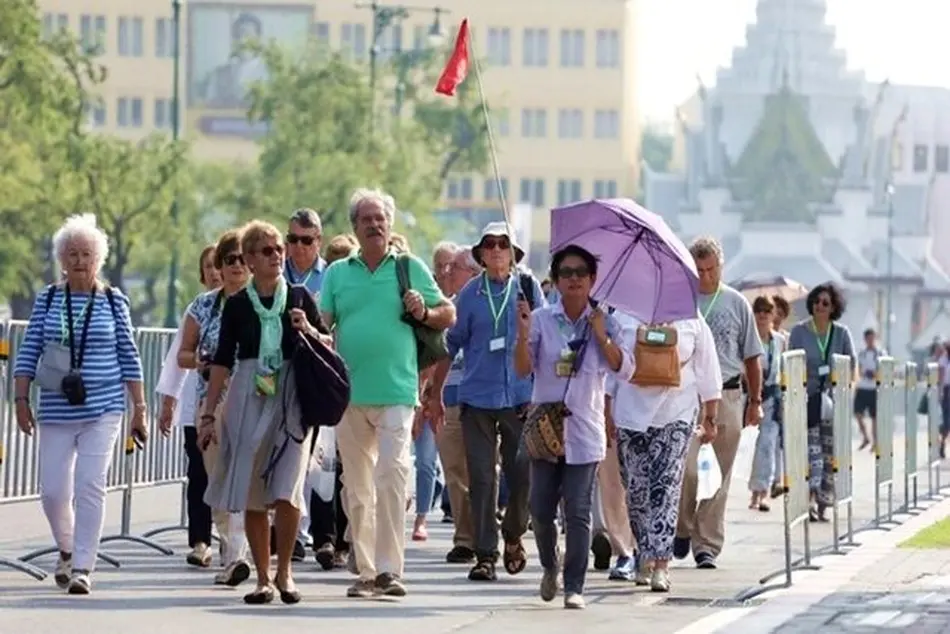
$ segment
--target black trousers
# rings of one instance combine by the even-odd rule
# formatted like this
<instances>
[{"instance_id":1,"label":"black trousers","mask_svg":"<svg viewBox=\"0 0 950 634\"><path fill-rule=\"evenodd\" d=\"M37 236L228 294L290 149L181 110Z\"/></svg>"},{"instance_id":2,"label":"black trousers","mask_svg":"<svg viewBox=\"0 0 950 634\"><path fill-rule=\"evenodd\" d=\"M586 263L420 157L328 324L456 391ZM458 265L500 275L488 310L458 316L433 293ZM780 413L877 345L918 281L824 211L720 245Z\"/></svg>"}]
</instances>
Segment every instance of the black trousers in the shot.
<instances>
[{"instance_id":1,"label":"black trousers","mask_svg":"<svg viewBox=\"0 0 950 634\"><path fill-rule=\"evenodd\" d=\"M198 543L211 544L212 524L212 515L210 507L204 503L203 497L208 485L208 479L201 452L197 443L197 429L191 426L183 428L184 436L184 447L188 461L187 470L187 489L188 541L189 547L193 547Z\"/></svg>"},{"instance_id":2,"label":"black trousers","mask_svg":"<svg viewBox=\"0 0 950 634\"><path fill-rule=\"evenodd\" d=\"M342 488L342 462L337 459L336 466L335 483L333 499L329 502L324 501L314 490L310 492L310 531L315 549L329 543L339 552L349 552L349 545L344 539L348 523L348 519L343 509L341 492Z\"/></svg>"}]
</instances>

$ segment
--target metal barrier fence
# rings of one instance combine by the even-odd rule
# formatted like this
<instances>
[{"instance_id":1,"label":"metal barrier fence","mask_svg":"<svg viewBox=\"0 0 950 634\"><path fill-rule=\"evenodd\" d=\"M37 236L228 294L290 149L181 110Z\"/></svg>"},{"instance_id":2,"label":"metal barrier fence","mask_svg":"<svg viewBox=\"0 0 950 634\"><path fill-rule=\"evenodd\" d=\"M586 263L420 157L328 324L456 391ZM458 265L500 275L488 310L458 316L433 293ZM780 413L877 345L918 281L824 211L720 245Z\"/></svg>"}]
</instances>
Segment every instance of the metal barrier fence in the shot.
<instances>
[{"instance_id":1,"label":"metal barrier fence","mask_svg":"<svg viewBox=\"0 0 950 634\"><path fill-rule=\"evenodd\" d=\"M941 461L942 442L941 433L944 403L942 397L944 388L940 384L938 367L937 363L929 363L927 367L926 379L927 391L927 426L928 448L927 464L928 480L928 494L931 498L938 496L941 489L940 474L939 466Z\"/></svg>"},{"instance_id":2,"label":"metal barrier fence","mask_svg":"<svg viewBox=\"0 0 950 634\"><path fill-rule=\"evenodd\" d=\"M855 546L854 537L853 479L853 458L852 454L853 432L853 405L854 401L853 374L850 356L834 354L832 361L831 379L834 403L833 420L832 418L833 451L831 462L833 480L832 497L832 546L828 552L836 554L845 554L841 546ZM845 534L842 536L840 523L840 508L845 506ZM843 536L846 541L842 542Z\"/></svg>"},{"instance_id":3,"label":"metal barrier fence","mask_svg":"<svg viewBox=\"0 0 950 634\"><path fill-rule=\"evenodd\" d=\"M881 357L879 361L877 383L877 415L874 420L874 428L873 432L875 460L874 481L875 496L874 501L874 528L880 528L893 523L893 499L894 469L893 452L894 418L898 409L898 403L904 403L901 393L905 384L903 371L892 357ZM881 489L886 489L885 497L886 505L886 516L882 517L881 496Z\"/></svg>"},{"instance_id":4,"label":"metal barrier fence","mask_svg":"<svg viewBox=\"0 0 950 634\"><path fill-rule=\"evenodd\" d=\"M919 427L918 414L919 396L920 392L918 379L917 364L912 362L906 362L904 371L905 381L903 404L903 412L905 428L904 437L904 467L903 471L904 487L904 502L901 508L906 512L911 513L918 508L918 466L919 462L918 449L918 435Z\"/></svg>"},{"instance_id":5,"label":"metal barrier fence","mask_svg":"<svg viewBox=\"0 0 950 634\"><path fill-rule=\"evenodd\" d=\"M121 433L114 448L111 466L107 478L106 492L122 492L120 533L102 537L102 542L125 541L140 544L167 555L173 554L172 550L145 537L131 534L131 521L133 490L144 487L185 482L186 463L180 429L174 430L170 439L159 438L157 423L160 401L153 396L165 355L175 334L172 329L137 328L134 333L142 361L145 388L149 409L147 415L150 431L150 440L141 451L137 449L129 434L129 420L124 418ZM6 504L38 500L41 494L39 475L39 451L41 427L28 437L18 429L12 395L14 382L12 368L26 329L26 322L8 322L4 327L9 343L9 361L0 386L0 497L0 504ZM37 550L16 558L0 557L0 565L20 570L40 580L48 575L30 562L37 558L57 551L56 545ZM99 552L98 557L117 568L121 562L109 554ZM38 403L38 391L34 386L32 402Z\"/></svg>"}]
</instances>

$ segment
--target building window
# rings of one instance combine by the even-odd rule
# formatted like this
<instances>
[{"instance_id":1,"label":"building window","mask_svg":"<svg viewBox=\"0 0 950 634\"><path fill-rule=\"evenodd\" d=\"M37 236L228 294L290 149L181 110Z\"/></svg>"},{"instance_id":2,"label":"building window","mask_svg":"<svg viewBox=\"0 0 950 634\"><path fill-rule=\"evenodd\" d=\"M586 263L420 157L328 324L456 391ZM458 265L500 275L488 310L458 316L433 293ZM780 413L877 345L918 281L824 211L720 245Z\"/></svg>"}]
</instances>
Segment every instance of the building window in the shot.
<instances>
[{"instance_id":1,"label":"building window","mask_svg":"<svg viewBox=\"0 0 950 634\"><path fill-rule=\"evenodd\" d=\"M582 188L581 181L574 179L562 179L558 181L558 205L560 206L580 201Z\"/></svg>"},{"instance_id":2,"label":"building window","mask_svg":"<svg viewBox=\"0 0 950 634\"><path fill-rule=\"evenodd\" d=\"M157 18L155 25L155 56L159 58L173 58L175 54L175 43L176 37L174 20L171 18Z\"/></svg>"},{"instance_id":3,"label":"building window","mask_svg":"<svg viewBox=\"0 0 950 634\"><path fill-rule=\"evenodd\" d=\"M318 44L323 48L328 48L330 45L330 26L328 22L318 22L313 25L313 35Z\"/></svg>"},{"instance_id":4,"label":"building window","mask_svg":"<svg viewBox=\"0 0 950 634\"><path fill-rule=\"evenodd\" d=\"M57 14L56 25L57 31L65 31L69 29L70 23L69 16L66 14Z\"/></svg>"},{"instance_id":5,"label":"building window","mask_svg":"<svg viewBox=\"0 0 950 634\"><path fill-rule=\"evenodd\" d=\"M117 41L118 45L118 54L122 57L142 57L144 53L144 23L143 19L138 17L132 18L123 16L118 19Z\"/></svg>"},{"instance_id":6,"label":"building window","mask_svg":"<svg viewBox=\"0 0 950 634\"><path fill-rule=\"evenodd\" d=\"M578 139L583 137L583 112L579 109L561 109L558 114L558 136L562 139Z\"/></svg>"},{"instance_id":7,"label":"building window","mask_svg":"<svg viewBox=\"0 0 950 634\"><path fill-rule=\"evenodd\" d=\"M394 24L381 31L377 44L377 59L382 60L391 59L394 54L402 50L402 26L399 24Z\"/></svg>"},{"instance_id":8,"label":"building window","mask_svg":"<svg viewBox=\"0 0 950 634\"><path fill-rule=\"evenodd\" d=\"M90 54L101 54L104 50L104 42L103 38L105 30L105 18L102 16L95 16L84 14L80 16L80 42L84 51Z\"/></svg>"},{"instance_id":9,"label":"building window","mask_svg":"<svg viewBox=\"0 0 950 634\"><path fill-rule=\"evenodd\" d=\"M594 136L599 139L615 139L619 137L619 113L615 110L597 110L595 113Z\"/></svg>"},{"instance_id":10,"label":"building window","mask_svg":"<svg viewBox=\"0 0 950 634\"><path fill-rule=\"evenodd\" d=\"M457 200L459 197L459 184L458 179L454 178L449 178L446 182L446 189L445 198L448 200Z\"/></svg>"},{"instance_id":11,"label":"building window","mask_svg":"<svg viewBox=\"0 0 950 634\"><path fill-rule=\"evenodd\" d=\"M913 167L915 173L922 173L928 170L929 149L927 145L918 144L914 146Z\"/></svg>"},{"instance_id":12,"label":"building window","mask_svg":"<svg viewBox=\"0 0 950 634\"><path fill-rule=\"evenodd\" d=\"M937 145L935 149L935 171L939 173L948 173L950 170L950 148L946 145Z\"/></svg>"},{"instance_id":13,"label":"building window","mask_svg":"<svg viewBox=\"0 0 950 634\"><path fill-rule=\"evenodd\" d=\"M171 102L169 99L157 98L154 103L154 127L157 129L162 129L169 128L171 124Z\"/></svg>"},{"instance_id":14,"label":"building window","mask_svg":"<svg viewBox=\"0 0 950 634\"><path fill-rule=\"evenodd\" d=\"M118 127L129 127L130 113L129 114L130 106L128 98L119 98L117 102L116 119Z\"/></svg>"},{"instance_id":15,"label":"building window","mask_svg":"<svg viewBox=\"0 0 950 634\"><path fill-rule=\"evenodd\" d=\"M502 196L499 196L497 183L494 176L486 176L484 183L484 200L487 202L497 202L502 198L507 199L508 195L508 179L504 178L501 178Z\"/></svg>"},{"instance_id":16,"label":"building window","mask_svg":"<svg viewBox=\"0 0 950 634\"><path fill-rule=\"evenodd\" d=\"M341 50L344 57L351 60L360 61L365 60L367 52L366 27L362 24L354 24L344 23L341 27Z\"/></svg>"},{"instance_id":17,"label":"building window","mask_svg":"<svg viewBox=\"0 0 950 634\"><path fill-rule=\"evenodd\" d=\"M583 30L572 30L566 29L561 31L560 36L560 66L567 68L571 67L578 68L583 67L584 63L585 41L585 34Z\"/></svg>"},{"instance_id":18,"label":"building window","mask_svg":"<svg viewBox=\"0 0 950 634\"><path fill-rule=\"evenodd\" d=\"M509 28L488 28L487 53L487 59L489 64L496 66L508 66L511 62L511 40Z\"/></svg>"},{"instance_id":19,"label":"building window","mask_svg":"<svg viewBox=\"0 0 950 634\"><path fill-rule=\"evenodd\" d=\"M123 98L118 98L117 109L117 123L118 127L134 127L138 128L143 126L143 102L141 98Z\"/></svg>"},{"instance_id":20,"label":"building window","mask_svg":"<svg viewBox=\"0 0 950 634\"><path fill-rule=\"evenodd\" d=\"M526 138L542 138L546 137L547 131L547 114L546 110L540 109L522 109L522 136Z\"/></svg>"},{"instance_id":21,"label":"building window","mask_svg":"<svg viewBox=\"0 0 950 634\"><path fill-rule=\"evenodd\" d=\"M493 111L496 127L495 131L499 137L507 137L510 133L510 111L506 108Z\"/></svg>"},{"instance_id":22,"label":"building window","mask_svg":"<svg viewBox=\"0 0 950 634\"><path fill-rule=\"evenodd\" d=\"M139 98L131 98L130 118L132 127L143 127L143 101Z\"/></svg>"},{"instance_id":23,"label":"building window","mask_svg":"<svg viewBox=\"0 0 950 634\"><path fill-rule=\"evenodd\" d=\"M43 16L42 25L42 35L43 39L47 40L51 39L55 32L55 19L53 14L49 13L45 13Z\"/></svg>"},{"instance_id":24,"label":"building window","mask_svg":"<svg viewBox=\"0 0 950 634\"><path fill-rule=\"evenodd\" d=\"M596 36L596 64L598 68L619 68L620 64L620 41L619 32L615 30L602 29L597 31Z\"/></svg>"},{"instance_id":25,"label":"building window","mask_svg":"<svg viewBox=\"0 0 950 634\"><path fill-rule=\"evenodd\" d=\"M597 199L602 199L617 198L617 182L614 180L595 180L593 186L593 196Z\"/></svg>"},{"instance_id":26,"label":"building window","mask_svg":"<svg viewBox=\"0 0 950 634\"><path fill-rule=\"evenodd\" d=\"M527 67L546 67L548 64L548 29L524 29L523 46L523 65Z\"/></svg>"},{"instance_id":27,"label":"building window","mask_svg":"<svg viewBox=\"0 0 950 634\"><path fill-rule=\"evenodd\" d=\"M92 127L100 128L106 126L107 113L104 104L100 103L87 106L88 120L88 124Z\"/></svg>"},{"instance_id":28,"label":"building window","mask_svg":"<svg viewBox=\"0 0 950 634\"><path fill-rule=\"evenodd\" d=\"M522 179L520 185L520 190L519 203L530 204L536 207L543 207L545 204L545 185L543 179Z\"/></svg>"},{"instance_id":29,"label":"building window","mask_svg":"<svg viewBox=\"0 0 950 634\"><path fill-rule=\"evenodd\" d=\"M459 196L461 200L468 201L472 200L473 196L473 179L470 177L464 177L459 180Z\"/></svg>"}]
</instances>

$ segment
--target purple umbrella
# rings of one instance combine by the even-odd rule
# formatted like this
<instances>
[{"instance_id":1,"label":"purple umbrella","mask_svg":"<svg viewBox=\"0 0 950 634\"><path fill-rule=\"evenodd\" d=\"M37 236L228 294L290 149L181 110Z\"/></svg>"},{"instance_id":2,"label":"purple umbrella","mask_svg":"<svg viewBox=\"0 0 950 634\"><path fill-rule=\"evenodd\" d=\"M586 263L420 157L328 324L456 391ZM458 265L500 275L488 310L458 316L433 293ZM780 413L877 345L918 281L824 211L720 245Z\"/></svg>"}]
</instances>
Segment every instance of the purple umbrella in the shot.
<instances>
[{"instance_id":1,"label":"purple umbrella","mask_svg":"<svg viewBox=\"0 0 950 634\"><path fill-rule=\"evenodd\" d=\"M697 317L698 275L691 254L660 216L641 207L629 199L591 200L553 209L551 213L551 253L573 243L598 256L598 277L592 292L593 298L630 314L644 322L653 324Z\"/></svg>"}]
</instances>

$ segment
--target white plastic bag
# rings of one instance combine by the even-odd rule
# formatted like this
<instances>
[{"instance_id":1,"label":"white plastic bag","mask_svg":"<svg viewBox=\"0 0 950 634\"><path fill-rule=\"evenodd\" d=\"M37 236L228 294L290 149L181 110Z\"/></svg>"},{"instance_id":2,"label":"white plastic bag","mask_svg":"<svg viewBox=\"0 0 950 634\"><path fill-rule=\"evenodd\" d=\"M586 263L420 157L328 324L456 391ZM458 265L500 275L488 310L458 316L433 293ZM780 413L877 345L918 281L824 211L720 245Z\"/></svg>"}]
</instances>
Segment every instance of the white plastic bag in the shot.
<instances>
[{"instance_id":1,"label":"white plastic bag","mask_svg":"<svg viewBox=\"0 0 950 634\"><path fill-rule=\"evenodd\" d=\"M311 458L310 470L308 479L311 487L324 502L332 502L335 488L336 455L337 451L335 429L331 427L320 427L318 437Z\"/></svg>"},{"instance_id":2,"label":"white plastic bag","mask_svg":"<svg viewBox=\"0 0 950 634\"><path fill-rule=\"evenodd\" d=\"M697 502L710 499L717 493L722 483L722 473L714 450L711 443L707 443L700 446L697 457L697 471L698 475L697 492Z\"/></svg>"},{"instance_id":3,"label":"white plastic bag","mask_svg":"<svg viewBox=\"0 0 950 634\"><path fill-rule=\"evenodd\" d=\"M743 481L748 482L752 475L752 471L756 445L759 434L759 426L747 426L742 431L733 468L733 477L739 478Z\"/></svg>"}]
</instances>

